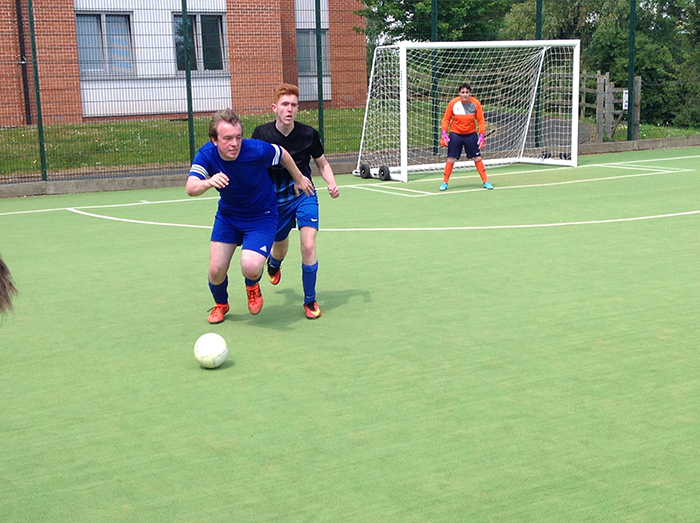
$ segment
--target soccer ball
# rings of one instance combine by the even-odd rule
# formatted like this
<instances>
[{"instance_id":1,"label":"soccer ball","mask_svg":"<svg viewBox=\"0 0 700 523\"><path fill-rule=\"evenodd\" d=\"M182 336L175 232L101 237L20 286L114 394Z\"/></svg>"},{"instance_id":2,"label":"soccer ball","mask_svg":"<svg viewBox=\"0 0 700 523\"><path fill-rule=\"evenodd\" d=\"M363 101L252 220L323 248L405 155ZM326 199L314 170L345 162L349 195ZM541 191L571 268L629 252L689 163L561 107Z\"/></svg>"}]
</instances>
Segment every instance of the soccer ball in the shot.
<instances>
[{"instance_id":1,"label":"soccer ball","mask_svg":"<svg viewBox=\"0 0 700 523\"><path fill-rule=\"evenodd\" d=\"M199 337L194 346L194 355L203 368L214 368L218 367L226 360L228 353L228 348L226 342L223 337L215 333L208 333Z\"/></svg>"}]
</instances>

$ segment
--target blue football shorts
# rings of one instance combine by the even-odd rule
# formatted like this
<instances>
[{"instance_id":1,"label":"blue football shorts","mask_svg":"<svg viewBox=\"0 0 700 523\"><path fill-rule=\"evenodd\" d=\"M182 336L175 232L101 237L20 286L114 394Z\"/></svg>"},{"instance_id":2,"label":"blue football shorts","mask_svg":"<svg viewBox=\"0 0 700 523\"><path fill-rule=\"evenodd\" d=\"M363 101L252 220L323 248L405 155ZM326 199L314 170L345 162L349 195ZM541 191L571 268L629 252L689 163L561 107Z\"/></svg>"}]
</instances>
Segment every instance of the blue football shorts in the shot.
<instances>
[{"instance_id":1,"label":"blue football shorts","mask_svg":"<svg viewBox=\"0 0 700 523\"><path fill-rule=\"evenodd\" d=\"M239 245L245 250L249 250L260 253L263 257L268 257L274 240L278 219L277 213L271 212L267 214L243 220L224 215L217 212L211 236L211 241Z\"/></svg>"},{"instance_id":2,"label":"blue football shorts","mask_svg":"<svg viewBox=\"0 0 700 523\"><path fill-rule=\"evenodd\" d=\"M451 132L449 136L450 140L448 146L447 157L459 159L463 148L464 148L467 158L477 158L481 157L480 149L477 144L478 140L478 133L473 133L464 135Z\"/></svg>"},{"instance_id":3,"label":"blue football shorts","mask_svg":"<svg viewBox=\"0 0 700 523\"><path fill-rule=\"evenodd\" d=\"M279 219L275 241L280 241L287 238L291 230L298 226L300 228L306 226L312 227L318 230L319 226L319 207L317 194L315 192L312 196L308 196L302 193L291 201L283 203L279 207Z\"/></svg>"}]
</instances>

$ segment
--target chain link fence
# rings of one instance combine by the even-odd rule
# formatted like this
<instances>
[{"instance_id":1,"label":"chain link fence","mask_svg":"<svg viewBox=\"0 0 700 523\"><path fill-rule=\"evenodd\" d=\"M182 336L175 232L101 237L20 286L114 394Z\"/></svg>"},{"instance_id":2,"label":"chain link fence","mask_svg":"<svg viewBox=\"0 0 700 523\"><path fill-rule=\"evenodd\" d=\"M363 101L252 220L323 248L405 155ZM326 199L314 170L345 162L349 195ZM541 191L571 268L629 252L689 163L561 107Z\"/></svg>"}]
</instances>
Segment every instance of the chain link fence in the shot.
<instances>
[{"instance_id":1,"label":"chain link fence","mask_svg":"<svg viewBox=\"0 0 700 523\"><path fill-rule=\"evenodd\" d=\"M0 0L0 68L2 75L0 94L0 185L27 182L175 175L186 175L193 152L208 140L208 122L213 111L231 106L244 121L244 135L249 138L255 126L272 120L272 91L282 82L297 84L301 90L299 120L320 129L329 161L355 163L359 147L367 88L366 43L361 30L364 20L355 13L363 6L358 0L237 0L179 0L152 2L137 0Z\"/></svg>"}]
</instances>

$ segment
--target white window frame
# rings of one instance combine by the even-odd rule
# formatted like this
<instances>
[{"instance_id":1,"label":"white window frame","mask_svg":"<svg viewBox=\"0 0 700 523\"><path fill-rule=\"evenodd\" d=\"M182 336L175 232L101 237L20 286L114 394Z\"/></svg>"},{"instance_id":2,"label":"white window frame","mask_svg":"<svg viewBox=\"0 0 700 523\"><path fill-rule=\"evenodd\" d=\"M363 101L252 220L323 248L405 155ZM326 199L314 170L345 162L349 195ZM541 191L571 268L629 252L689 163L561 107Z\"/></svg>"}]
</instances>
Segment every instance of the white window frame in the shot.
<instances>
[{"instance_id":1,"label":"white window frame","mask_svg":"<svg viewBox=\"0 0 700 523\"><path fill-rule=\"evenodd\" d=\"M298 76L317 77L317 56L316 29L298 29L296 30L297 50ZM323 76L330 76L330 60L329 33L328 29L322 29L321 32L322 46L321 44ZM308 53L311 57L308 61L310 65L302 69L302 61L300 57L300 35L304 34L309 39L306 46Z\"/></svg>"},{"instance_id":2,"label":"white window frame","mask_svg":"<svg viewBox=\"0 0 700 523\"><path fill-rule=\"evenodd\" d=\"M198 74L216 75L228 73L228 66L226 38L226 23L225 14L220 12L188 12L188 17L190 21L194 21L194 38L192 44L194 46L195 64L190 64L191 72ZM219 18L219 47L221 55L221 69L205 69L204 51L202 25L202 17L214 17ZM186 70L179 68L178 60L177 27L178 19L182 25L183 16L182 12L173 12L173 31L175 62L175 66L177 74L184 74Z\"/></svg>"},{"instance_id":3,"label":"white window frame","mask_svg":"<svg viewBox=\"0 0 700 523\"><path fill-rule=\"evenodd\" d=\"M79 11L75 13L76 19L76 36L79 59L79 69L81 77L133 77L137 75L134 53L133 16L132 12L114 11L101 12L93 11ZM94 60L89 63L100 64L101 68L85 69L80 62L80 36L78 32L78 17L91 17L99 19L99 61ZM116 49L120 49L110 42L107 20L108 17L118 17L126 19L128 57L118 61L113 58ZM114 64L121 62L130 64L128 70L121 69Z\"/></svg>"},{"instance_id":4,"label":"white window frame","mask_svg":"<svg viewBox=\"0 0 700 523\"><path fill-rule=\"evenodd\" d=\"M317 0L294 0L295 8L295 26L297 43L296 47L297 57L297 81L300 91L300 101L318 101L319 96L316 51L316 33L317 21L316 12ZM330 39L329 0L320 0L320 26L322 33L322 43L321 47L323 74L322 78L323 100L332 100L330 45ZM302 69L300 65L300 36L303 32L307 41L305 52L301 56L309 55L313 58L313 62Z\"/></svg>"}]
</instances>

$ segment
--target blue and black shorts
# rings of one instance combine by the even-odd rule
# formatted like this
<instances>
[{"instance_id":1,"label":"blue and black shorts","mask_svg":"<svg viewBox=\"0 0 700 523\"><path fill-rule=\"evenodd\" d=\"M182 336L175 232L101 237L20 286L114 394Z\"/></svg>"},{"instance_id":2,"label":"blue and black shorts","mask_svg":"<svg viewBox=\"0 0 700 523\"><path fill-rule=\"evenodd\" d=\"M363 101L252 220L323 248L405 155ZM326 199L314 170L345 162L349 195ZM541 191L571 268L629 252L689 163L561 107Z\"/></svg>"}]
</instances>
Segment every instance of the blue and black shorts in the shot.
<instances>
[{"instance_id":1,"label":"blue and black shorts","mask_svg":"<svg viewBox=\"0 0 700 523\"><path fill-rule=\"evenodd\" d=\"M315 192L312 196L308 196L303 193L291 201L283 203L278 207L279 213L279 219L275 241L280 241L287 238L291 230L297 226L300 228L306 226L312 227L318 230L319 226L319 207L317 194Z\"/></svg>"}]
</instances>

